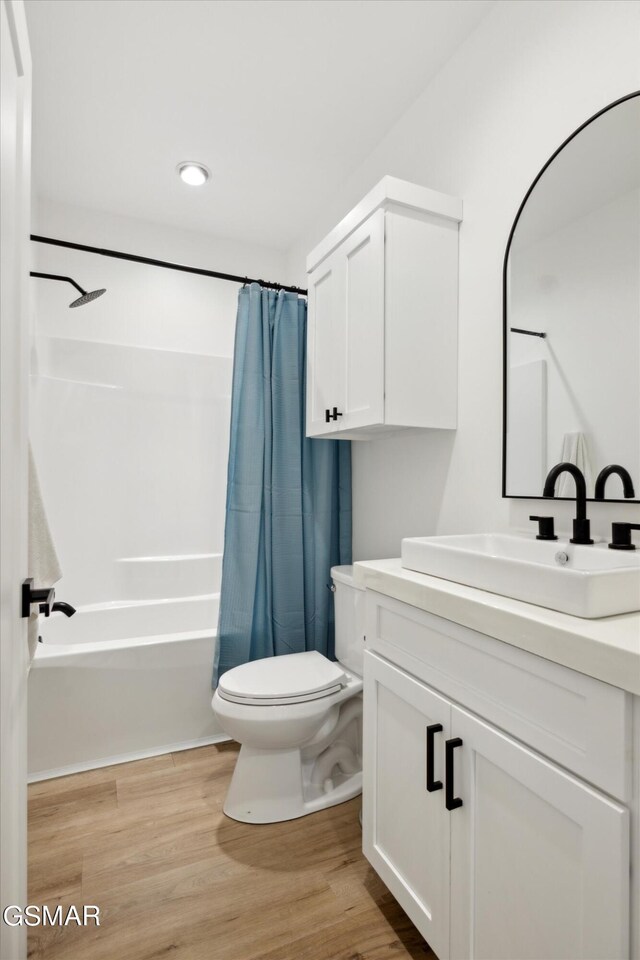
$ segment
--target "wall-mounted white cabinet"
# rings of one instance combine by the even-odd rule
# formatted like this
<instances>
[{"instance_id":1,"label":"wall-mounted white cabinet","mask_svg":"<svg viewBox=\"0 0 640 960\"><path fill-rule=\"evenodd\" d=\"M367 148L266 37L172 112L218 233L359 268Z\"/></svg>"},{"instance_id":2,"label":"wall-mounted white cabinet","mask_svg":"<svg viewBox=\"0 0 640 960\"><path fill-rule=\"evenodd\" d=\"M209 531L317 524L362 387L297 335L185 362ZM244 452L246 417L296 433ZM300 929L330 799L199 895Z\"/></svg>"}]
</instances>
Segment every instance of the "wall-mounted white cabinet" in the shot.
<instances>
[{"instance_id":1,"label":"wall-mounted white cabinet","mask_svg":"<svg viewBox=\"0 0 640 960\"><path fill-rule=\"evenodd\" d=\"M393 429L420 428L456 429L457 408L458 225L462 218L462 204L459 200L393 177L385 177L307 257L309 302L307 356L307 436L366 440Z\"/></svg>"},{"instance_id":2,"label":"wall-mounted white cabinet","mask_svg":"<svg viewBox=\"0 0 640 960\"><path fill-rule=\"evenodd\" d=\"M363 828L363 851L440 960L479 958L495 960L621 958L629 957L630 777L631 733L628 695L618 689L367 590L367 649L365 654Z\"/></svg>"}]
</instances>

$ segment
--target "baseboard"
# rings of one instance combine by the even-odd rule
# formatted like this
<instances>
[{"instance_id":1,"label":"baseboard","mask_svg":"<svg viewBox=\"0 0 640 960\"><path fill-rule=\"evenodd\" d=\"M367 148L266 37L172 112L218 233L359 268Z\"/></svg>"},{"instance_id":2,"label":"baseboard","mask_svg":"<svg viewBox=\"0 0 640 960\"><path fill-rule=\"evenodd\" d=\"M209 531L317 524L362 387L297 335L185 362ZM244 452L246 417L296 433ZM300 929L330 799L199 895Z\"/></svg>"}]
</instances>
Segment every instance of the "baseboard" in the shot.
<instances>
[{"instance_id":1,"label":"baseboard","mask_svg":"<svg viewBox=\"0 0 640 960\"><path fill-rule=\"evenodd\" d=\"M72 764L67 766L34 773L28 775L28 783L33 783L118 764L130 762L170 753L183 751L214 743L228 742L230 738L223 733L188 741L168 744L135 752Z\"/></svg>"}]
</instances>

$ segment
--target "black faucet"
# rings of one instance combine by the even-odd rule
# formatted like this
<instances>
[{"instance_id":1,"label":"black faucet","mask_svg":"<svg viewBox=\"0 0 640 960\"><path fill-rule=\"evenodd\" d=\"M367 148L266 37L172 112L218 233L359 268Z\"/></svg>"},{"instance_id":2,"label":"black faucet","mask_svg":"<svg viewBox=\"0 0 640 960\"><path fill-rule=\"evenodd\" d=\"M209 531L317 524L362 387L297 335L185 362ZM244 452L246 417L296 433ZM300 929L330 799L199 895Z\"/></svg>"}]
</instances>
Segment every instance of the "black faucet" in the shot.
<instances>
[{"instance_id":1,"label":"black faucet","mask_svg":"<svg viewBox=\"0 0 640 960\"><path fill-rule=\"evenodd\" d=\"M610 464L601 470L596 480L594 496L596 500L605 500L605 485L608 478L613 474L617 474L622 481L624 498L634 499L635 493L633 483L630 475L624 467L616 464Z\"/></svg>"},{"instance_id":2,"label":"black faucet","mask_svg":"<svg viewBox=\"0 0 640 960\"><path fill-rule=\"evenodd\" d=\"M590 523L586 515L586 482L582 471L575 465L569 462L561 462L553 467L549 472L544 485L543 497L552 499L555 495L555 485L558 477L565 472L570 473L574 478L576 489L576 517L573 522L573 536L569 542L577 544L593 544L594 541L590 538Z\"/></svg>"}]
</instances>

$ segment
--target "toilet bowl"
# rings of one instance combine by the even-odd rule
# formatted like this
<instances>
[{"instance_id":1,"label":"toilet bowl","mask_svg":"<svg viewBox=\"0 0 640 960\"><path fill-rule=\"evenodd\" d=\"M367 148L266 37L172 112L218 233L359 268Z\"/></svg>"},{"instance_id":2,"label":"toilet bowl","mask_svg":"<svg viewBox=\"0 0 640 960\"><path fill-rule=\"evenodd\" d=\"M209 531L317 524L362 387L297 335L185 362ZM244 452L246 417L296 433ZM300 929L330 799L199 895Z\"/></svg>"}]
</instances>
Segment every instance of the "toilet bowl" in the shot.
<instances>
[{"instance_id":1,"label":"toilet bowl","mask_svg":"<svg viewBox=\"0 0 640 960\"><path fill-rule=\"evenodd\" d=\"M224 732L242 745L223 808L232 819L254 823L269 823L298 818L355 797L361 792L363 621L364 590L354 585L351 566L332 568L335 602L336 663L314 650L255 661L236 667L222 675L211 706Z\"/></svg>"}]
</instances>

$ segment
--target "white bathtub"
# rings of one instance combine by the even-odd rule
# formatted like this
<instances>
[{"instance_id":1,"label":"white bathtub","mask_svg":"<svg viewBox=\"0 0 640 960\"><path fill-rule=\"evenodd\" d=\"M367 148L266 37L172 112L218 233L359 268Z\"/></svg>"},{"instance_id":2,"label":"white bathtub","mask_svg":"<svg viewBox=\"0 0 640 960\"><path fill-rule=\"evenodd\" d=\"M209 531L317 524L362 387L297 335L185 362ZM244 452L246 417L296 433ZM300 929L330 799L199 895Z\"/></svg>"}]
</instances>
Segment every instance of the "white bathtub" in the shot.
<instances>
[{"instance_id":1,"label":"white bathtub","mask_svg":"<svg viewBox=\"0 0 640 960\"><path fill-rule=\"evenodd\" d=\"M225 739L215 722L211 708L211 673L217 629L218 594L210 594L166 600L121 601L82 606L70 620L58 613L40 621L43 643L39 645L29 676L29 777L31 781L191 747Z\"/></svg>"}]
</instances>

